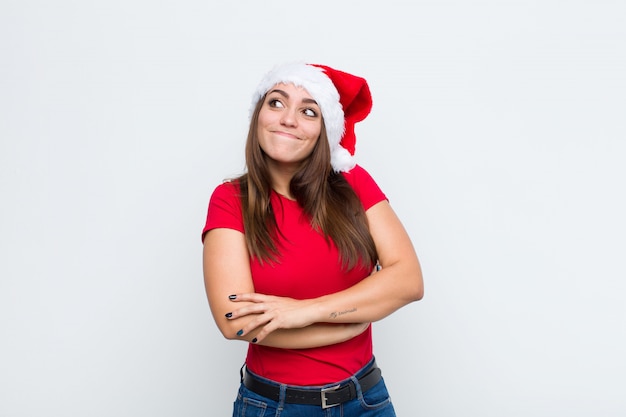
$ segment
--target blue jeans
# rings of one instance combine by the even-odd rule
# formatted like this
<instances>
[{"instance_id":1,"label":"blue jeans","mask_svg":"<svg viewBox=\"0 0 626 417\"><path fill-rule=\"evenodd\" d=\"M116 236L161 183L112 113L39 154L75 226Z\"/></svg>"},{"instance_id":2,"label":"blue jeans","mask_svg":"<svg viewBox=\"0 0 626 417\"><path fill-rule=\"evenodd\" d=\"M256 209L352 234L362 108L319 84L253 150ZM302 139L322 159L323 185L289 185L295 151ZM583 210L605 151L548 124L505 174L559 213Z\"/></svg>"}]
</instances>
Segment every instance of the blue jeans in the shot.
<instances>
[{"instance_id":1,"label":"blue jeans","mask_svg":"<svg viewBox=\"0 0 626 417\"><path fill-rule=\"evenodd\" d=\"M341 382L345 383L350 380L354 381L357 391L357 398L327 409L323 409L319 406L311 405L286 403L282 401L275 401L259 395L251 391L241 384L234 406L233 417L367 417L392 417L396 416L388 391L382 378L374 387L363 393L357 379L362 375L368 365L351 377ZM279 385L273 381L254 375L263 381ZM285 384L280 389L286 389ZM328 386L338 385L335 383Z\"/></svg>"}]
</instances>

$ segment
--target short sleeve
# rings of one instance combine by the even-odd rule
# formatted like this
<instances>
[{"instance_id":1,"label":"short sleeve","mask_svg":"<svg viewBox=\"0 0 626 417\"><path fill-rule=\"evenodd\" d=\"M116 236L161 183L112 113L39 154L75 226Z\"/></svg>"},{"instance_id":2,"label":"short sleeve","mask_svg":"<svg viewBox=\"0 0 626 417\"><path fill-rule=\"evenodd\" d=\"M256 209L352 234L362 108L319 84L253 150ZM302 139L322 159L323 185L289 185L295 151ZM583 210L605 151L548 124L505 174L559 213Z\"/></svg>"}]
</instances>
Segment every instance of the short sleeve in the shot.
<instances>
[{"instance_id":1,"label":"short sleeve","mask_svg":"<svg viewBox=\"0 0 626 417\"><path fill-rule=\"evenodd\" d=\"M227 228L236 230L244 233L244 229L241 206L239 195L239 188L234 182L225 182L216 187L210 198L205 226L202 232L202 240L208 231L217 228Z\"/></svg>"},{"instance_id":2,"label":"short sleeve","mask_svg":"<svg viewBox=\"0 0 626 417\"><path fill-rule=\"evenodd\" d=\"M351 171L342 173L347 181L353 188L358 197L361 201L365 210L367 210L371 207L379 202L387 199L387 198L378 185L367 171L357 164Z\"/></svg>"}]
</instances>

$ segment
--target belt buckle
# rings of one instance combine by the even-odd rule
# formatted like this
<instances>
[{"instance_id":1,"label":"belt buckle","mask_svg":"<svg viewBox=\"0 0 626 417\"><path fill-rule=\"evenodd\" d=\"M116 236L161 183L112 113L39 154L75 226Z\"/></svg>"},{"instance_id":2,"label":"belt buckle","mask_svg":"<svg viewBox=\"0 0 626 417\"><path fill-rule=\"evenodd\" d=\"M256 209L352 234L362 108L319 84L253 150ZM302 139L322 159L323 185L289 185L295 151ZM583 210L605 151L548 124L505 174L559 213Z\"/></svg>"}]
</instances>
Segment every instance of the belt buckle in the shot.
<instances>
[{"instance_id":1,"label":"belt buckle","mask_svg":"<svg viewBox=\"0 0 626 417\"><path fill-rule=\"evenodd\" d=\"M321 389L321 405L322 409L325 409L337 406L341 403L339 403L328 405L327 402L326 393L330 391L334 391L340 388L340 384L335 386L329 387Z\"/></svg>"}]
</instances>

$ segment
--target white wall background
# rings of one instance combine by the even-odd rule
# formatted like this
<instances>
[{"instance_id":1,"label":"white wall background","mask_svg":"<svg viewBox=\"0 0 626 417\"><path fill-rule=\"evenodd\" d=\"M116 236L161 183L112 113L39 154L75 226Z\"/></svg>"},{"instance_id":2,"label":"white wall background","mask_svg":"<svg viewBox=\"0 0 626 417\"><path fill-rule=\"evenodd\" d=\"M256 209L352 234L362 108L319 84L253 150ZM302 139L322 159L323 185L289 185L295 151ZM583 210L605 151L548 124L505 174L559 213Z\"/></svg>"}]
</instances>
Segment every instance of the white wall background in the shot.
<instances>
[{"instance_id":1,"label":"white wall background","mask_svg":"<svg viewBox=\"0 0 626 417\"><path fill-rule=\"evenodd\" d=\"M427 297L375 325L375 348L400 416L622 416L626 414L626 309L623 302L626 291L626 167L626 5L619 0L419 1L351 2L147 0L69 1L1 0L0 19L0 416L229 416L246 346L221 339L210 316L202 283L200 234L210 193L222 179L241 172L250 93L264 72L277 63L295 60L324 63L368 78L375 99L373 114L357 128L359 162L376 177L411 234L423 264Z\"/></svg>"}]
</instances>

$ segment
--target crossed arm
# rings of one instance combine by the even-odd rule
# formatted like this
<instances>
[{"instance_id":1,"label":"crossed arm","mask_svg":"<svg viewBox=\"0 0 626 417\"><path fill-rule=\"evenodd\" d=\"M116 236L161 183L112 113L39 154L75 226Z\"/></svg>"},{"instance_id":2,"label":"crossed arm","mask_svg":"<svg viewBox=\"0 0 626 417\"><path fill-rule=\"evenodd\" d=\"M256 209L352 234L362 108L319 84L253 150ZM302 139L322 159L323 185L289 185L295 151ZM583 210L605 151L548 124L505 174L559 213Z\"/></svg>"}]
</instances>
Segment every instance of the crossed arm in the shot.
<instances>
[{"instance_id":1,"label":"crossed arm","mask_svg":"<svg viewBox=\"0 0 626 417\"><path fill-rule=\"evenodd\" d=\"M255 293L249 266L249 258L244 236L240 232L229 229L213 229L205 235L203 256L205 286L212 313L218 327L226 338L250 341L269 346L284 348L308 348L328 345L348 340L364 331L370 323L382 319L408 303L421 299L423 295L423 283L420 265L411 242L404 228L387 201L381 201L366 211L371 233L377 249L382 269L343 291L313 299L298 300Z\"/></svg>"}]
</instances>

